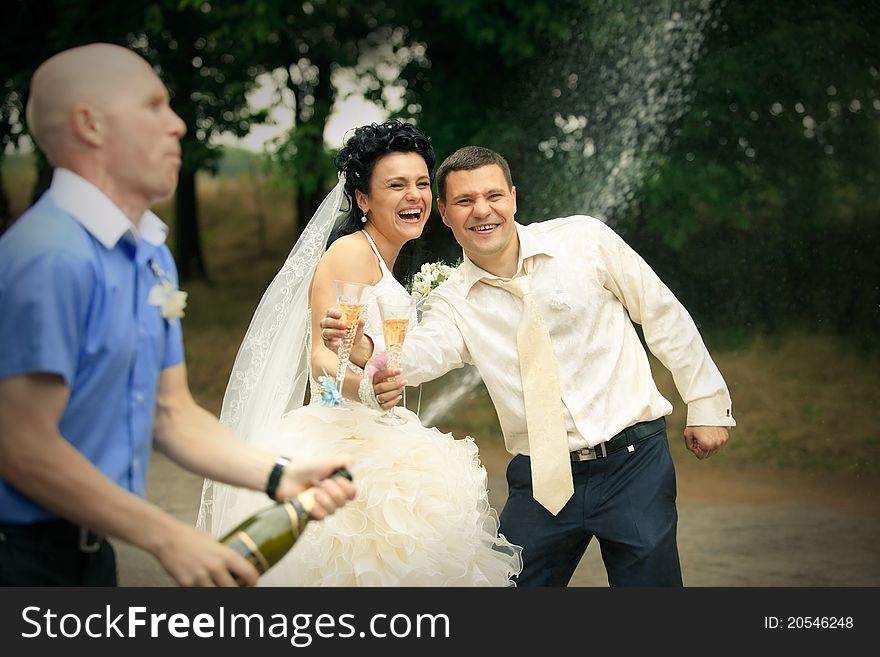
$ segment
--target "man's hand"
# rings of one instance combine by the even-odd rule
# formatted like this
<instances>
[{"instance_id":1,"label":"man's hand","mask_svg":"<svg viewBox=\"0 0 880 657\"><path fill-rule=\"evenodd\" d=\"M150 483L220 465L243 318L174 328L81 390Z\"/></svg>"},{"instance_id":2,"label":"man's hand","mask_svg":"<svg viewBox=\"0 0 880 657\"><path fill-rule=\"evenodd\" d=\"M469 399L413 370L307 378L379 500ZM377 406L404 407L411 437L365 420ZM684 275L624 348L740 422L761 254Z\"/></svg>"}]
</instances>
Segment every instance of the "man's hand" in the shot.
<instances>
[{"instance_id":1,"label":"man's hand","mask_svg":"<svg viewBox=\"0 0 880 657\"><path fill-rule=\"evenodd\" d=\"M154 554L166 570L180 586L190 587L201 586L212 587L216 586L231 587L239 586L236 577L248 587L256 584L259 574L255 567L240 555L205 532L176 521L174 527L162 535L159 545L153 550Z\"/></svg>"},{"instance_id":2,"label":"man's hand","mask_svg":"<svg viewBox=\"0 0 880 657\"><path fill-rule=\"evenodd\" d=\"M377 372L373 378L373 389L381 408L386 411L395 406L402 397L403 391L407 381L400 377L401 370L397 368L385 368Z\"/></svg>"},{"instance_id":3,"label":"man's hand","mask_svg":"<svg viewBox=\"0 0 880 657\"><path fill-rule=\"evenodd\" d=\"M347 457L334 456L325 458L315 459L294 460L285 467L283 476L277 490L277 499L285 499L291 497L310 487L315 487L315 503L309 514L316 519L322 519L330 515L356 496L356 486L345 477L330 478L331 473L340 468L351 469L351 460Z\"/></svg>"},{"instance_id":4,"label":"man's hand","mask_svg":"<svg viewBox=\"0 0 880 657\"><path fill-rule=\"evenodd\" d=\"M711 457L722 448L729 438L729 428L721 426L687 426L683 433L686 446L698 459L705 459Z\"/></svg>"}]
</instances>

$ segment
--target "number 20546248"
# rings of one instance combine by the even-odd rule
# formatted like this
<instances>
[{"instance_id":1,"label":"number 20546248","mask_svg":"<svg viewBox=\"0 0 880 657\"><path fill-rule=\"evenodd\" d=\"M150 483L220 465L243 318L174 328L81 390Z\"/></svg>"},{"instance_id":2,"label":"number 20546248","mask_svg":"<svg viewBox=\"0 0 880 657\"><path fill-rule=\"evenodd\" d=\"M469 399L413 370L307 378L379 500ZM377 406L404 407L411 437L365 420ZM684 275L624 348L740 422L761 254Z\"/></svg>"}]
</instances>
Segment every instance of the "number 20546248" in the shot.
<instances>
[{"instance_id":1,"label":"number 20546248","mask_svg":"<svg viewBox=\"0 0 880 657\"><path fill-rule=\"evenodd\" d=\"M786 617L768 616L764 616L764 629L852 629L854 626L854 619L849 616L790 616Z\"/></svg>"}]
</instances>

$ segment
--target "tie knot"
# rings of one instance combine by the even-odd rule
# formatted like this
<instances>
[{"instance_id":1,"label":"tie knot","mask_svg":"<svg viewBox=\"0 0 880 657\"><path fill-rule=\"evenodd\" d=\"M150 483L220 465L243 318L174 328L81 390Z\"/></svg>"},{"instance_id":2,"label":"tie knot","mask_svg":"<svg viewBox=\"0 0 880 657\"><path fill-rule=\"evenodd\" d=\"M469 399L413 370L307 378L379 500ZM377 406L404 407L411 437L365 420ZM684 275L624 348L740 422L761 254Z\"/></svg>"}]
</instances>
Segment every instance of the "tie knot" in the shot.
<instances>
[{"instance_id":1,"label":"tie knot","mask_svg":"<svg viewBox=\"0 0 880 657\"><path fill-rule=\"evenodd\" d=\"M531 292L530 285L530 275L525 273L515 278L507 280L503 279L495 279L483 278L485 283L501 288L518 297L523 298Z\"/></svg>"}]
</instances>

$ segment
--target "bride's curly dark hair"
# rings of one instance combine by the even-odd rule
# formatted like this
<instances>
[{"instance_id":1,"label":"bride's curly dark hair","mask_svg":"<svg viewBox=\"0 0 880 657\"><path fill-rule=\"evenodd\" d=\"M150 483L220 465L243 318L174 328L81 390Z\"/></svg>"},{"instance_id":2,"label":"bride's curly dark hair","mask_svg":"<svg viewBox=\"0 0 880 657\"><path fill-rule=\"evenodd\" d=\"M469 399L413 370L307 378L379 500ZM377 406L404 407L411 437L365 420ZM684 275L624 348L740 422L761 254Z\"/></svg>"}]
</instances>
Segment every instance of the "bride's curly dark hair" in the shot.
<instances>
[{"instance_id":1,"label":"bride's curly dark hair","mask_svg":"<svg viewBox=\"0 0 880 657\"><path fill-rule=\"evenodd\" d=\"M336 155L335 162L337 170L344 175L344 190L349 202L349 209L346 218L333 229L327 243L328 248L336 239L360 230L363 226L361 219L362 214L356 202L355 189L365 194L369 193L370 179L378 159L390 153L417 153L425 161L432 183L434 178L435 154L427 136L413 125L395 119L379 124L372 124L358 127ZM395 263L393 274L398 281L407 286L420 263L419 240L410 240L402 248Z\"/></svg>"}]
</instances>

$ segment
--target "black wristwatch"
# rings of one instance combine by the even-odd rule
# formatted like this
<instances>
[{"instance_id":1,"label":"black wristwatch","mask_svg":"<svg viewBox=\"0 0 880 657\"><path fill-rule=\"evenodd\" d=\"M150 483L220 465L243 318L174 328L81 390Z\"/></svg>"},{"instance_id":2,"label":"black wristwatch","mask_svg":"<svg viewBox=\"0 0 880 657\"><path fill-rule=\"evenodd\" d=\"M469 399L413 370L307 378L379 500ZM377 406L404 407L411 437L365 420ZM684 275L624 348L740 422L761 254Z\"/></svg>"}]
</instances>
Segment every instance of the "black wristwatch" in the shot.
<instances>
[{"instance_id":1,"label":"black wristwatch","mask_svg":"<svg viewBox=\"0 0 880 657\"><path fill-rule=\"evenodd\" d=\"M290 463L290 459L283 456L279 456L276 461L269 475L267 482L265 491L269 498L277 502L276 495L278 486L280 482L285 467Z\"/></svg>"}]
</instances>

